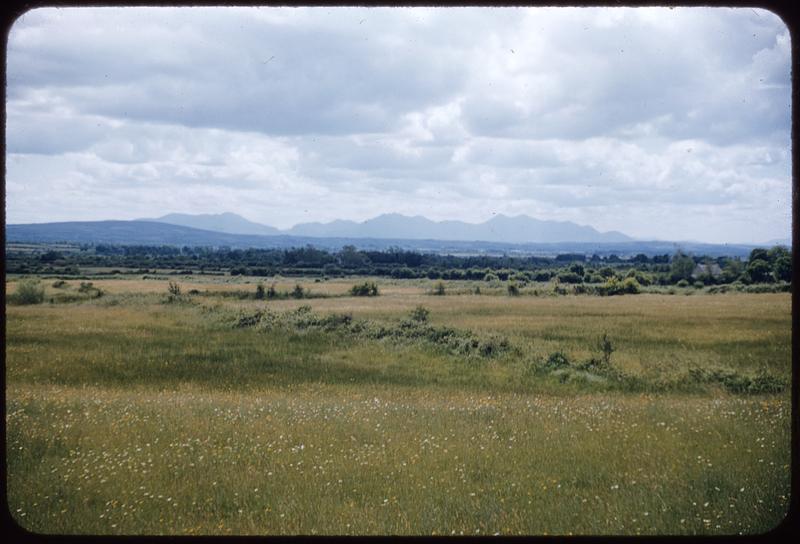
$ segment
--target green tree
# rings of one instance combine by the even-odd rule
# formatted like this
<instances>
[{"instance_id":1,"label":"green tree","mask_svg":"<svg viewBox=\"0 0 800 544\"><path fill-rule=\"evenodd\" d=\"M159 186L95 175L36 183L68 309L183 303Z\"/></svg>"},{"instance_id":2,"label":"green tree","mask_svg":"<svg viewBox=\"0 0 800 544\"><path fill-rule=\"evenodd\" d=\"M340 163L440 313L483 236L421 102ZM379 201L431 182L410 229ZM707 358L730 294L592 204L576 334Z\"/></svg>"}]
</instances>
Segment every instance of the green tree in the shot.
<instances>
[{"instance_id":1,"label":"green tree","mask_svg":"<svg viewBox=\"0 0 800 544\"><path fill-rule=\"evenodd\" d=\"M782 255L777 257L773 265L773 273L776 279L782 281L791 281L792 271L792 265L791 258L787 255Z\"/></svg>"},{"instance_id":2,"label":"green tree","mask_svg":"<svg viewBox=\"0 0 800 544\"><path fill-rule=\"evenodd\" d=\"M723 282L728 283L735 281L740 277L744 270L744 266L741 260L731 258L733 259L727 259L723 268L722 278Z\"/></svg>"},{"instance_id":3,"label":"green tree","mask_svg":"<svg viewBox=\"0 0 800 544\"><path fill-rule=\"evenodd\" d=\"M688 281L690 279L695 266L694 260L689 256L679 251L673 257L670 270L671 272L671 278L673 282L676 282L683 279Z\"/></svg>"},{"instance_id":4,"label":"green tree","mask_svg":"<svg viewBox=\"0 0 800 544\"><path fill-rule=\"evenodd\" d=\"M773 277L771 272L773 272L769 264L766 260L756 259L748 263L746 270L747 275L752 283L763 283L772 281Z\"/></svg>"}]
</instances>

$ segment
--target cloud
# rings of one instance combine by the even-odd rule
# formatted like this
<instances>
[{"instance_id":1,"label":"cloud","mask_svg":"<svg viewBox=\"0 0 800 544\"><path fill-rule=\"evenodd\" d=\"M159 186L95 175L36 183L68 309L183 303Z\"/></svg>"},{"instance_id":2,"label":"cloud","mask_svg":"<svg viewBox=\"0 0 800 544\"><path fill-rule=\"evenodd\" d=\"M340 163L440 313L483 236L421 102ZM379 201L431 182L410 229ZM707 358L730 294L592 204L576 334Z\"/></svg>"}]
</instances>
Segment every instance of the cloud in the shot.
<instances>
[{"instance_id":1,"label":"cloud","mask_svg":"<svg viewBox=\"0 0 800 544\"><path fill-rule=\"evenodd\" d=\"M7 214L10 222L152 216L175 211L191 213L233 211L278 227L310 220L365 219L383 212L421 213L433 219L486 220L494 213L525 213L545 219L567 219L642 237L666 232L677 238L737 241L786 237L790 223L791 170L790 143L790 34L780 19L766 10L705 8L580 9L576 8L123 8L35 9L18 20L9 34L7 104Z\"/></svg>"}]
</instances>

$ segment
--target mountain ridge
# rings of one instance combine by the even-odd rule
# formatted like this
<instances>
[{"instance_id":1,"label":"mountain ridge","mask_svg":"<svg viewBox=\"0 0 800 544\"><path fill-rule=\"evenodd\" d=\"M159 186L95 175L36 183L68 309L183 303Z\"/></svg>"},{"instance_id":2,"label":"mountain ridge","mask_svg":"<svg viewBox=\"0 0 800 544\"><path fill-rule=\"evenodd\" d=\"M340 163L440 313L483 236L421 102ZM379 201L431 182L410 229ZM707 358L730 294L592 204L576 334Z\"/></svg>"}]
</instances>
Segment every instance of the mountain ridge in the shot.
<instances>
[{"instance_id":1,"label":"mountain ridge","mask_svg":"<svg viewBox=\"0 0 800 544\"><path fill-rule=\"evenodd\" d=\"M452 241L331 237L307 237L282 234L277 236L233 234L204 230L158 222L110 220L105 221L62 222L31 224L6 224L6 244L23 243L58 243L140 245L158 245L212 247L227 247L236 249L259 248L286 249L311 245L321 249L338 250L349 244L364 250L378 250L397 249L448 254L473 255L531 255L552 256L563 253L597 254L602 255L671 254L679 249L685 252L717 256L737 256L746 258L755 246L744 244L717 244L659 241L535 243L519 244L504 242Z\"/></svg>"},{"instance_id":2,"label":"mountain ridge","mask_svg":"<svg viewBox=\"0 0 800 544\"><path fill-rule=\"evenodd\" d=\"M409 216L396 213L382 214L361 222L338 219L326 223L320 222L299 223L288 229L280 229L248 220L231 212L219 214L169 214L155 219L142 219L142 221L158 222L233 234L283 235L322 238L340 237L345 238L362 238L522 243L599 242L617 242L634 241L634 239L618 231L601 232L588 225L581 225L568 221L541 220L524 215L510 216L498 214L483 223L469 223L456 220L434 221L421 215Z\"/></svg>"}]
</instances>

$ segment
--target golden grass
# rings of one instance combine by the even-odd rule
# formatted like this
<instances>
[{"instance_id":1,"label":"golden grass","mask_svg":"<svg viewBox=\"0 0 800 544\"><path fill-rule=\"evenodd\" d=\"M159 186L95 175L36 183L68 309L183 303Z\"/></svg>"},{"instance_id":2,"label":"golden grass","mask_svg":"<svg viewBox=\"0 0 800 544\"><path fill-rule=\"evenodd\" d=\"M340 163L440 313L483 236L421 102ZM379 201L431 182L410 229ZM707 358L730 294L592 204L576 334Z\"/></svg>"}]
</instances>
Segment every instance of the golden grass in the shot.
<instances>
[{"instance_id":1,"label":"golden grass","mask_svg":"<svg viewBox=\"0 0 800 544\"><path fill-rule=\"evenodd\" d=\"M317 312L351 312L355 317L396 322L419 304L429 307L433 324L504 334L534 357L562 350L577 358L597 354L596 340L605 331L615 344L614 363L641 374L668 373L689 366L756 369L763 365L783 376L791 375L791 298L790 294L596 297L429 296L425 281L379 281L381 296L268 301L196 296L191 303L165 304L167 280L114 279L94 281L108 296L86 302L7 307L6 336L8 500L14 520L29 530L51 534L504 534L753 534L771 529L785 516L789 501L790 405L788 394L746 397L711 389L705 393L648 395L542 388L534 381L514 393L495 385L514 378L514 362L494 361L476 369L425 350L370 343L359 345L312 335L295 337L221 328L203 308L287 310L308 304ZM178 280L183 290L255 290L252 279L203 281ZM343 295L357 280L303 281L310 290ZM452 372L464 372L465 386L452 379ZM297 282L291 278L278 286L288 290ZM207 380L190 379L206 371Z\"/></svg>"}]
</instances>

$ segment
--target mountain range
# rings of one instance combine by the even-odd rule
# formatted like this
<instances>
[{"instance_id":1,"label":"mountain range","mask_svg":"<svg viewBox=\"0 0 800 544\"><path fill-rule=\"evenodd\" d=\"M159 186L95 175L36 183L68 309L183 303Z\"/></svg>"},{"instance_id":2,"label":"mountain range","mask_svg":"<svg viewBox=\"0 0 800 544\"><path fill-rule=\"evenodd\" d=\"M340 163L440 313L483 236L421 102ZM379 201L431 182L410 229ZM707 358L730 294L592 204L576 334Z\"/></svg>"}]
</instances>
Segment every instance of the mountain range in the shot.
<instances>
[{"instance_id":1,"label":"mountain range","mask_svg":"<svg viewBox=\"0 0 800 544\"><path fill-rule=\"evenodd\" d=\"M469 241L404 238L400 236L388 238L352 237L317 237L285 234L283 230L277 235L227 233L212 229L225 228L211 216L204 225L206 229L145 220L121 221L117 220L26 224L6 224L5 229L6 244L24 243L54 243L193 246L240 249L257 248L267 249L272 248L285 249L310 245L322 249L337 251L348 244L364 250L386 250L390 248L455 255L524 255L553 256L565 253L631 256L644 252L647 256L673 254L678 250L699 255L747 257L755 246L739 244L710 244L690 242L623 240L618 242L600 241L541 242L515 243L504 241ZM508 227L508 222L492 221L497 233ZM404 235L411 234L405 229ZM312 228L305 232L315 232Z\"/></svg>"},{"instance_id":2,"label":"mountain range","mask_svg":"<svg viewBox=\"0 0 800 544\"><path fill-rule=\"evenodd\" d=\"M510 217L500 214L483 223L476 224L459 221L433 221L419 215L411 217L398 214L386 214L361 222L338 220L327 223L312 222L299 224L289 229L283 230L250 221L234 213L190 215L173 213L161 217L139 221L156 222L231 234L265 235L270 236L282 235L317 238L358 238L493 242L519 244L530 243L586 242L597 243L611 243L634 241L631 237L616 231L600 232L589 226L580 225L567 221L549 221L535 219L525 215Z\"/></svg>"}]
</instances>

